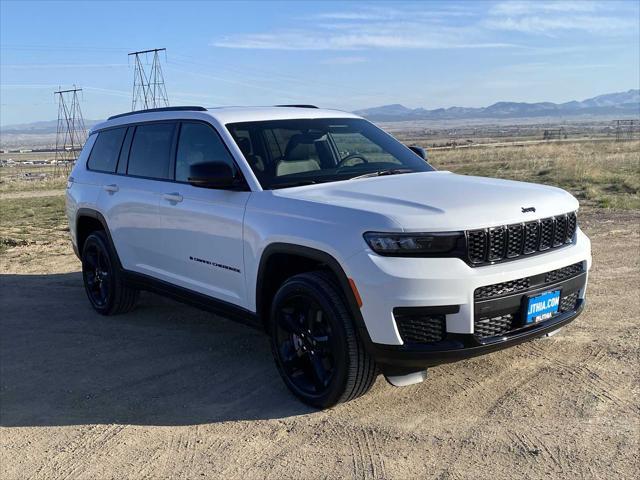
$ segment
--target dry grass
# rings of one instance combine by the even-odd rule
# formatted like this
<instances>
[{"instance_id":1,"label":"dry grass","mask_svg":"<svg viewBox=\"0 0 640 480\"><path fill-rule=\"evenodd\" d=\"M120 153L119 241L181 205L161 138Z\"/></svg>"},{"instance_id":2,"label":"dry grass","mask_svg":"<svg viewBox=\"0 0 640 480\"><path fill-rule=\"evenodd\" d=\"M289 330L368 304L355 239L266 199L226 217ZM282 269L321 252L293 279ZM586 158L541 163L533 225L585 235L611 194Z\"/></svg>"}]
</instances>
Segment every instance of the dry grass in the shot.
<instances>
[{"instance_id":1,"label":"dry grass","mask_svg":"<svg viewBox=\"0 0 640 480\"><path fill-rule=\"evenodd\" d=\"M43 178L38 177L32 178L24 177L26 178L4 178L0 179L0 193L7 193L27 191L34 191L64 189L67 182L66 176L47 176Z\"/></svg>"},{"instance_id":2,"label":"dry grass","mask_svg":"<svg viewBox=\"0 0 640 480\"><path fill-rule=\"evenodd\" d=\"M0 201L0 253L4 253L7 249L18 246L37 245L47 245L62 238L66 239L68 230L64 207L65 197L61 195L51 197L4 199Z\"/></svg>"},{"instance_id":3,"label":"dry grass","mask_svg":"<svg viewBox=\"0 0 640 480\"><path fill-rule=\"evenodd\" d=\"M431 150L430 155L430 162L439 169L451 170L458 173L502 178L554 185L569 190L586 204L607 208L640 209L640 141L624 142L605 142L550 143L521 146L511 146L496 148L472 148L441 150Z\"/></svg>"}]
</instances>

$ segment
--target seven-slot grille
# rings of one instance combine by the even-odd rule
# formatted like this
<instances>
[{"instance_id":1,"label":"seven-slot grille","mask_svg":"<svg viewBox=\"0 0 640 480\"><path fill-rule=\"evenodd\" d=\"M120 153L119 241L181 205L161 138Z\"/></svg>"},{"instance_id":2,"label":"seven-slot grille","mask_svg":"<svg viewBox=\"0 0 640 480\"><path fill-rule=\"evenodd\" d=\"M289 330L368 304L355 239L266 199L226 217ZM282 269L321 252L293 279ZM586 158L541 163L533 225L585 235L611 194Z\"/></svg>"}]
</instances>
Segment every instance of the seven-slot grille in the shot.
<instances>
[{"instance_id":1,"label":"seven-slot grille","mask_svg":"<svg viewBox=\"0 0 640 480\"><path fill-rule=\"evenodd\" d=\"M502 226L486 229L467 231L468 260L472 266L476 266L514 259L522 256L544 251L571 243L577 228L577 219L575 211L571 213L525 223Z\"/></svg>"}]
</instances>

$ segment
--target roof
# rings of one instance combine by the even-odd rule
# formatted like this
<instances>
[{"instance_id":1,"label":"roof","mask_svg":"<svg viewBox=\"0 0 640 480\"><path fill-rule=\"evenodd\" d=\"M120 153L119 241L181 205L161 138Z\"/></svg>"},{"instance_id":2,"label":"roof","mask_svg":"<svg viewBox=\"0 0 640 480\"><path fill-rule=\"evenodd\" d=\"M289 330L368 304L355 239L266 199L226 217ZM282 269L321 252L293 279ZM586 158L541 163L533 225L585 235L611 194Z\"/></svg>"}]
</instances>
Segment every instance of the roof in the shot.
<instances>
[{"instance_id":1,"label":"roof","mask_svg":"<svg viewBox=\"0 0 640 480\"><path fill-rule=\"evenodd\" d=\"M200 107L180 107L165 109L159 109L155 111L142 111L138 113L132 112L126 115L116 115L108 120L94 126L92 131L114 126L146 121L178 119L203 119L208 116L213 118L222 124L256 121L298 119L333 118L361 118L354 114L338 110L328 109L296 107L217 107L204 110Z\"/></svg>"},{"instance_id":2,"label":"roof","mask_svg":"<svg viewBox=\"0 0 640 480\"><path fill-rule=\"evenodd\" d=\"M289 107L222 107L216 108L208 109L208 113L222 123L232 123L250 121L269 120L292 119L336 118L359 118L354 114L332 109L309 108Z\"/></svg>"}]
</instances>

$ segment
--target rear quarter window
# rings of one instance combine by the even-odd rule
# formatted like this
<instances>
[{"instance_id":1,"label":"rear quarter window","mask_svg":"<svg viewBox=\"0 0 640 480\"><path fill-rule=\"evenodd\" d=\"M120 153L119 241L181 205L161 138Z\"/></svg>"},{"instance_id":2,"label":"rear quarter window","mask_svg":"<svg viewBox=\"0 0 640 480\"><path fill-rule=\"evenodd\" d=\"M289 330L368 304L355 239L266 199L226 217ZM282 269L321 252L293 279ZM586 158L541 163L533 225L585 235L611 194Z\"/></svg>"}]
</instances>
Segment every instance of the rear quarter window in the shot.
<instances>
[{"instance_id":1,"label":"rear quarter window","mask_svg":"<svg viewBox=\"0 0 640 480\"><path fill-rule=\"evenodd\" d=\"M90 154L87 164L88 169L102 172L111 173L115 173L124 136L126 132L126 128L116 128L99 132L96 140Z\"/></svg>"}]
</instances>

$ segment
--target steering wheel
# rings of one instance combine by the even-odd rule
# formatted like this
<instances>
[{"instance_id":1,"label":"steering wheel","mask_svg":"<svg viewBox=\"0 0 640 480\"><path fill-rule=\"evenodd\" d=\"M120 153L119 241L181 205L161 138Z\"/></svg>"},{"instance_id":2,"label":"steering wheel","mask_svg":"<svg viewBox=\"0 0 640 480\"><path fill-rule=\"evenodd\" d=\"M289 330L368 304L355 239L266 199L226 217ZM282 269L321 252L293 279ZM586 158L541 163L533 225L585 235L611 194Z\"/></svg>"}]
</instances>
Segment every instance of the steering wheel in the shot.
<instances>
[{"instance_id":1,"label":"steering wheel","mask_svg":"<svg viewBox=\"0 0 640 480\"><path fill-rule=\"evenodd\" d=\"M340 160L336 166L337 170L343 167L345 163L349 161L349 160L358 159L362 161L362 163L369 163L369 162L366 157L365 158L362 154L356 153L352 154L350 154Z\"/></svg>"}]
</instances>

